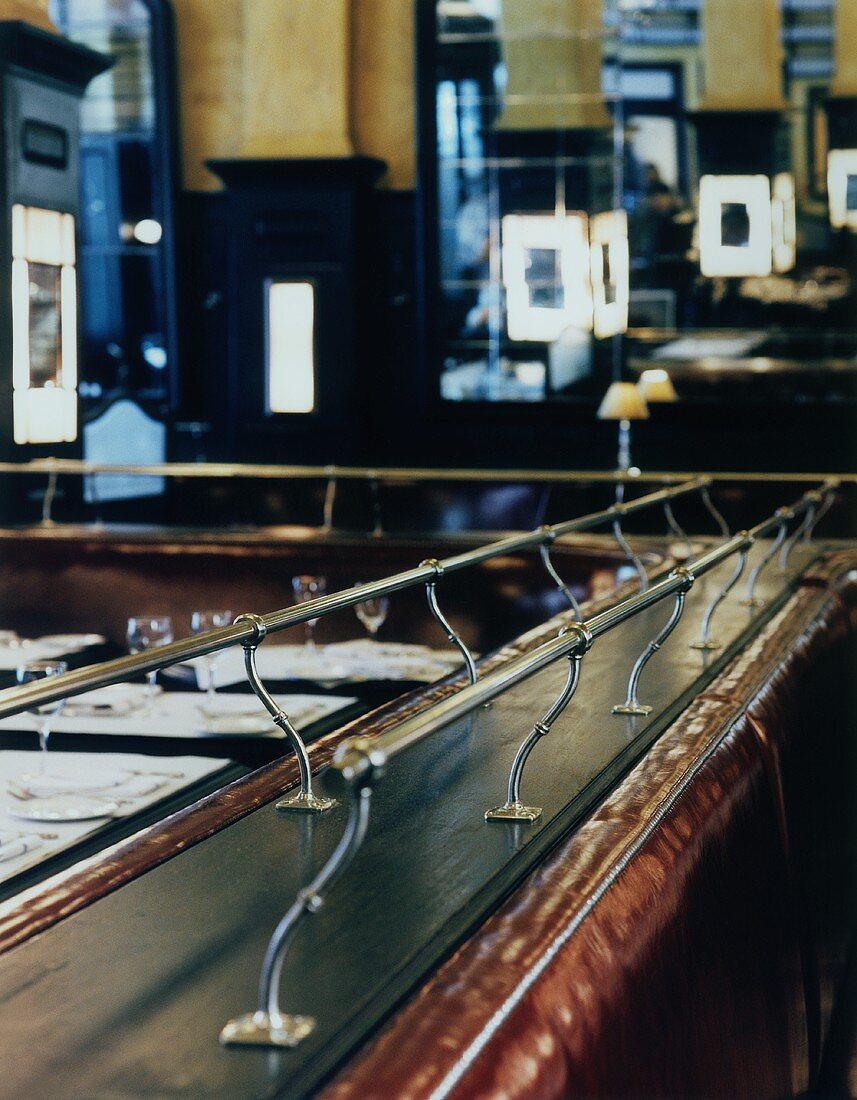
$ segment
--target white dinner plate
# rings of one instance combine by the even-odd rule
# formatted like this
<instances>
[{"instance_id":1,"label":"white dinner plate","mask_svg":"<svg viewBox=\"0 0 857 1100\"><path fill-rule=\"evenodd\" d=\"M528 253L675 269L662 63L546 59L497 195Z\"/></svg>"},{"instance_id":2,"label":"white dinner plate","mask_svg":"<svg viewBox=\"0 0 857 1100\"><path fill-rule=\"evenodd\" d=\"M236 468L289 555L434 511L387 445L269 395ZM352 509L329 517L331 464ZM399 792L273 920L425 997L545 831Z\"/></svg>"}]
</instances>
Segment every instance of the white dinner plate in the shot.
<instances>
[{"instance_id":1,"label":"white dinner plate","mask_svg":"<svg viewBox=\"0 0 857 1100\"><path fill-rule=\"evenodd\" d=\"M106 798L94 798L84 795L62 794L64 795L18 803L7 803L5 807L9 815L20 820L40 822L59 822L82 821L119 816L119 804Z\"/></svg>"}]
</instances>

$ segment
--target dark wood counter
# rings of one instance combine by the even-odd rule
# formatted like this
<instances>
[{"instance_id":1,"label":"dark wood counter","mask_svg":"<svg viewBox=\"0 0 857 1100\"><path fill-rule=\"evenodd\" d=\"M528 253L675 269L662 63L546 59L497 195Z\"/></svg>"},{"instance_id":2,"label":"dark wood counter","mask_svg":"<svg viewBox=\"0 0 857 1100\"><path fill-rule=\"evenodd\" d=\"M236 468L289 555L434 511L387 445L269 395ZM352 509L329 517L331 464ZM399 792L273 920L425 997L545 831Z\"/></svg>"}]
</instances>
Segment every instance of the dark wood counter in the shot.
<instances>
[{"instance_id":1,"label":"dark wood counter","mask_svg":"<svg viewBox=\"0 0 857 1100\"><path fill-rule=\"evenodd\" d=\"M3 1086L9 1095L49 1095L61 1087L65 1097L255 1097L307 1095L593 808L788 598L816 550L799 548L789 577L768 575L762 589L770 602L753 616L733 596L717 615L715 632L727 645L707 662L691 648L706 601L732 570L731 562L698 582L681 625L644 675L641 694L656 708L648 719L616 718L609 709L623 698L630 665L669 613L656 606L600 641L584 659L580 690L552 734L537 746L524 777L524 794L544 807L544 816L532 826L488 825L481 814L502 799L511 760L520 740L560 690L565 669L553 667L394 760L377 788L366 842L328 902L299 934L284 970L282 1008L318 1016L317 1032L290 1053L221 1049L216 1038L226 1019L253 1008L263 949L277 920L340 838L345 817L342 806L321 819L282 818L268 803L295 778L286 761L251 776L186 815L175 834L156 829L139 844L164 845L146 873L130 877L120 861L99 868L113 887L64 896L62 886L0 910L0 933L9 948L0 958L0 1049L7 1053ZM333 737L313 746L316 766L327 758ZM356 722L351 731L372 731L371 719ZM44 933L32 934L44 914Z\"/></svg>"}]
</instances>

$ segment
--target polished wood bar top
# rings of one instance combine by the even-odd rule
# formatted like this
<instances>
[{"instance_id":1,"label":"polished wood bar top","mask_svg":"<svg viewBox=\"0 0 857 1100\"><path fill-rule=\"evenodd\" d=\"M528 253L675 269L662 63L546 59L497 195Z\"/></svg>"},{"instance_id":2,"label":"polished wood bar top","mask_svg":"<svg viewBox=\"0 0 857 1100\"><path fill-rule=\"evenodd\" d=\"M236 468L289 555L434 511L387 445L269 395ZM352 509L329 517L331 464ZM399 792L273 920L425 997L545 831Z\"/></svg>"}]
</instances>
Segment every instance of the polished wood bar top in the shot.
<instances>
[{"instance_id":1,"label":"polished wood bar top","mask_svg":"<svg viewBox=\"0 0 857 1100\"><path fill-rule=\"evenodd\" d=\"M317 1016L318 1031L291 1053L223 1050L216 1036L228 1018L254 1008L261 955L275 923L336 844L344 826L343 806L316 820L279 816L268 803L296 778L289 762L274 765L188 812L175 833L156 830L140 840L156 854L144 875L128 874L129 848L101 867L109 893L88 882L89 896L50 886L17 910L3 909L3 939L10 947L0 959L0 988L10 991L0 1006L0 1047L19 1052L6 1083L20 1094L41 1094L55 1086L54 1065L64 1064L63 1089L68 1096L146 1095L247 1097L307 1094L586 814L782 605L818 550L798 546L788 578L766 573L759 590L769 604L751 615L736 594L719 611L714 628L725 647L707 660L687 646L698 634L701 611L733 569L729 562L701 580L690 594L683 621L642 678L641 695L655 707L649 718L618 718L609 712L623 698L632 661L663 625L669 609L655 606L604 639L584 658L580 690L552 734L537 746L524 777L524 797L545 809L534 826L486 824L482 813L503 800L510 763L519 742L560 691L566 670L554 666L392 761L374 796L371 822L363 848L322 909L297 938L285 965L282 1008ZM398 703L377 720L358 722L348 732L374 732L395 721ZM329 757L335 736L312 746L316 768ZM31 938L24 911L45 919L43 934Z\"/></svg>"}]
</instances>

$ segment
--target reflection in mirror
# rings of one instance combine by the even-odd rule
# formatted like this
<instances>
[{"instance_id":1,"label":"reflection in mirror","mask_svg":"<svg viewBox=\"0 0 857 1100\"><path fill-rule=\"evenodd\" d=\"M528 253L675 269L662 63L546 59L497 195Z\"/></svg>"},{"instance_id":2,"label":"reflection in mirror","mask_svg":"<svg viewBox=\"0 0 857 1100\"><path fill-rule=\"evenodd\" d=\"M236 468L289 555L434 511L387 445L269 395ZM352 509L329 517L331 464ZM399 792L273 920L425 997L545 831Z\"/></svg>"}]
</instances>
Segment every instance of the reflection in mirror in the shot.
<instances>
[{"instance_id":1,"label":"reflection in mirror","mask_svg":"<svg viewBox=\"0 0 857 1100\"><path fill-rule=\"evenodd\" d=\"M161 416L175 400L175 346L173 230L173 118L170 8L166 0L50 0L50 14L58 29L69 38L115 58L113 67L90 84L82 104L80 259L82 362L81 396L84 420L108 398L127 393Z\"/></svg>"},{"instance_id":2,"label":"reflection in mirror","mask_svg":"<svg viewBox=\"0 0 857 1100\"><path fill-rule=\"evenodd\" d=\"M623 278L617 276L615 253L594 235L599 218L623 211L628 220L627 335L620 361L633 375L653 366L703 378L698 365L704 356L707 379L738 360L772 379L781 370L795 380L832 362L831 394L844 396L850 373L841 369L857 356L855 290L857 211L857 110L838 78L834 18L849 18L850 6L792 1L761 5L738 49L723 25L733 7L713 0L584 0L563 6L546 0L428 0L434 18L424 23L420 48L433 82L425 87L423 177L430 227L427 250L438 279L430 331L443 396L453 400L519 400L518 362L543 364L546 399L597 401L617 367L612 340L625 331ZM594 316L580 309L570 320L570 292L560 244L529 240L516 258L508 232L518 221L573 217L587 218L592 246L590 288ZM556 370L572 346L576 367Z\"/></svg>"}]
</instances>

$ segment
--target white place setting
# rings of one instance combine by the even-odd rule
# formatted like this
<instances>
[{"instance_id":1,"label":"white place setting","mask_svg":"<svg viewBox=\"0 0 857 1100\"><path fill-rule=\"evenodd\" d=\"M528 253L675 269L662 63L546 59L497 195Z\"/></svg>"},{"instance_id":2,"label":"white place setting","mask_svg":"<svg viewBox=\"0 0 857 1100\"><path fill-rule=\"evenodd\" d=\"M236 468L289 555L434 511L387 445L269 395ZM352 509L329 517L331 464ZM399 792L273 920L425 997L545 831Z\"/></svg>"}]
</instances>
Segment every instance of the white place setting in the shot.
<instances>
[{"instance_id":1,"label":"white place setting","mask_svg":"<svg viewBox=\"0 0 857 1100\"><path fill-rule=\"evenodd\" d=\"M459 669L462 664L461 656L449 649L437 650L423 645L380 642L367 638L325 645L279 645L267 642L256 649L256 660L260 675L265 680L280 681L297 679L326 684L372 681L404 681L424 683L432 682ZM229 686L246 682L243 651L238 647L225 651L219 658L216 676L217 686ZM195 668L199 689L206 690L210 681L205 657L187 662Z\"/></svg>"},{"instance_id":2,"label":"white place setting","mask_svg":"<svg viewBox=\"0 0 857 1100\"><path fill-rule=\"evenodd\" d=\"M228 766L229 760L186 756L161 760L138 754L37 753L15 750L0 751L0 883L76 843L102 826L107 820L137 812ZM42 771L38 757L48 756Z\"/></svg>"},{"instance_id":3,"label":"white place setting","mask_svg":"<svg viewBox=\"0 0 857 1100\"><path fill-rule=\"evenodd\" d=\"M51 734L114 735L196 739L208 737L243 735L281 738L285 736L253 694L216 693L212 701L199 692L166 692L157 687L152 694L147 684L111 685L68 699L62 711L51 720ZM303 694L276 695L275 701L286 712L297 729L305 729L317 721L354 704L357 700L351 697ZM0 730L36 730L36 716L21 714L0 719Z\"/></svg>"},{"instance_id":4,"label":"white place setting","mask_svg":"<svg viewBox=\"0 0 857 1100\"><path fill-rule=\"evenodd\" d=\"M45 661L75 654L94 646L105 644L106 639L103 635L92 633L70 633L45 635L35 638L22 637L13 631L4 630L0 632L0 671L13 671L24 661Z\"/></svg>"}]
</instances>

